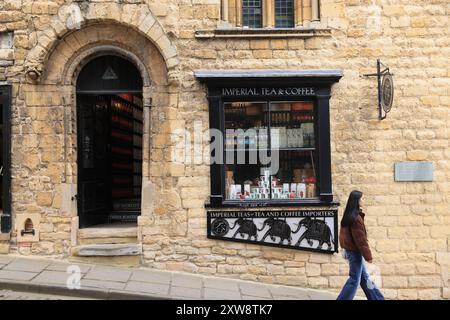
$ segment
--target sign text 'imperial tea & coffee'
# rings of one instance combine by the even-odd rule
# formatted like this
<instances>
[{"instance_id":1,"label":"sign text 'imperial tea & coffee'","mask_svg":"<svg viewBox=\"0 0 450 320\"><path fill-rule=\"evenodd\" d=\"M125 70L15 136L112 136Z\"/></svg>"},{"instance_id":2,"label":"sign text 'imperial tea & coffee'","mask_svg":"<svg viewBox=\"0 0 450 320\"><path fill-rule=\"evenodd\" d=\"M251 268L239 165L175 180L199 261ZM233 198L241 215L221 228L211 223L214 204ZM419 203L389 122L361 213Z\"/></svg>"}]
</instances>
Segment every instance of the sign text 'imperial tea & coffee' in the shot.
<instances>
[{"instance_id":1,"label":"sign text 'imperial tea & coffee'","mask_svg":"<svg viewBox=\"0 0 450 320\"><path fill-rule=\"evenodd\" d=\"M222 88L222 96L308 96L315 95L315 90L311 87L299 87L277 88L266 88Z\"/></svg>"}]
</instances>

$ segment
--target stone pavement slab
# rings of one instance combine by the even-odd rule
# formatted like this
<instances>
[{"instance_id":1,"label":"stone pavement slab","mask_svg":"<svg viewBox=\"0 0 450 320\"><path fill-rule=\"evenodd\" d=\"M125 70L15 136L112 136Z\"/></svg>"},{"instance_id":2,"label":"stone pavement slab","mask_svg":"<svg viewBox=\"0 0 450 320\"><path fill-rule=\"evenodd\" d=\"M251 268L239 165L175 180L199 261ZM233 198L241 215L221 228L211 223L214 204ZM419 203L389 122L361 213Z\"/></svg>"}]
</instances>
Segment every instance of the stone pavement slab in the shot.
<instances>
[{"instance_id":1,"label":"stone pavement slab","mask_svg":"<svg viewBox=\"0 0 450 320\"><path fill-rule=\"evenodd\" d=\"M180 273L173 273L172 278L172 285L174 286L187 287L192 288L196 288L200 289L203 285L201 276L192 275Z\"/></svg>"},{"instance_id":2,"label":"stone pavement slab","mask_svg":"<svg viewBox=\"0 0 450 320\"><path fill-rule=\"evenodd\" d=\"M14 259L15 261L15 258L10 256L4 255L0 255L0 265L3 265L1 266L11 263Z\"/></svg>"},{"instance_id":3,"label":"stone pavement slab","mask_svg":"<svg viewBox=\"0 0 450 320\"><path fill-rule=\"evenodd\" d=\"M44 271L37 275L32 281L32 282L36 283L53 284L66 285L69 278L70 274L66 273L67 272L53 271L48 271L44 270Z\"/></svg>"},{"instance_id":4,"label":"stone pavement slab","mask_svg":"<svg viewBox=\"0 0 450 320\"><path fill-rule=\"evenodd\" d=\"M236 281L220 278L207 277L203 279L203 283L205 288L215 288L219 289L235 291L239 291L238 282Z\"/></svg>"},{"instance_id":5,"label":"stone pavement slab","mask_svg":"<svg viewBox=\"0 0 450 320\"><path fill-rule=\"evenodd\" d=\"M308 290L306 292L311 301L312 300L334 300L336 299L336 295L318 290L306 289Z\"/></svg>"},{"instance_id":6,"label":"stone pavement slab","mask_svg":"<svg viewBox=\"0 0 450 320\"><path fill-rule=\"evenodd\" d=\"M0 270L0 279L12 280L25 281L29 281L37 275L38 273L27 272L19 271L4 270Z\"/></svg>"},{"instance_id":7,"label":"stone pavement slab","mask_svg":"<svg viewBox=\"0 0 450 320\"><path fill-rule=\"evenodd\" d=\"M127 282L130 278L132 273L130 270L117 268L99 266L95 266L95 267L88 271L86 275L82 279L101 280L106 281L123 282Z\"/></svg>"},{"instance_id":8,"label":"stone pavement slab","mask_svg":"<svg viewBox=\"0 0 450 320\"><path fill-rule=\"evenodd\" d=\"M28 272L41 272L51 263L50 261L33 259L32 259L19 258L14 260L4 267L3 266L3 270L10 270Z\"/></svg>"},{"instance_id":9,"label":"stone pavement slab","mask_svg":"<svg viewBox=\"0 0 450 320\"><path fill-rule=\"evenodd\" d=\"M185 299L190 299L197 300L202 298L202 291L201 289L193 288L182 287L172 286L170 290L170 296Z\"/></svg>"},{"instance_id":10,"label":"stone pavement slab","mask_svg":"<svg viewBox=\"0 0 450 320\"><path fill-rule=\"evenodd\" d=\"M239 287L242 295L245 296L250 296L263 298L267 299L271 299L273 297L272 296L267 286L259 284L243 282L239 284Z\"/></svg>"},{"instance_id":11,"label":"stone pavement slab","mask_svg":"<svg viewBox=\"0 0 450 320\"><path fill-rule=\"evenodd\" d=\"M205 288L204 291L204 297L205 299L216 300L240 300L243 298L242 297L239 291L232 291L213 288Z\"/></svg>"},{"instance_id":12,"label":"stone pavement slab","mask_svg":"<svg viewBox=\"0 0 450 320\"><path fill-rule=\"evenodd\" d=\"M294 297L286 296L280 296L274 295L273 298L273 300L309 300L307 295L305 295L303 299Z\"/></svg>"},{"instance_id":13,"label":"stone pavement slab","mask_svg":"<svg viewBox=\"0 0 450 320\"><path fill-rule=\"evenodd\" d=\"M53 262L45 268L45 270L54 271L58 271L67 272L68 268L68 267L75 266L79 267L82 274L84 274L88 272L91 268L91 266L78 264L74 263L67 263L57 262Z\"/></svg>"},{"instance_id":14,"label":"stone pavement slab","mask_svg":"<svg viewBox=\"0 0 450 320\"><path fill-rule=\"evenodd\" d=\"M139 292L151 294L157 294L168 295L169 293L169 285L164 284L144 283L146 282L129 281L125 288L125 291Z\"/></svg>"},{"instance_id":15,"label":"stone pavement slab","mask_svg":"<svg viewBox=\"0 0 450 320\"><path fill-rule=\"evenodd\" d=\"M80 286L84 288L85 287L94 288L107 289L120 290L124 290L127 283L121 282L103 281L84 279L83 278L80 282Z\"/></svg>"},{"instance_id":16,"label":"stone pavement slab","mask_svg":"<svg viewBox=\"0 0 450 320\"><path fill-rule=\"evenodd\" d=\"M268 287L273 297L277 296L286 297L291 297L295 298L300 296L301 297L309 298L305 289L293 288L295 287L281 286L273 285Z\"/></svg>"},{"instance_id":17,"label":"stone pavement slab","mask_svg":"<svg viewBox=\"0 0 450 320\"><path fill-rule=\"evenodd\" d=\"M130 281L137 281L153 283L168 284L170 284L172 280L172 273L170 272L166 272L154 270L150 272L147 270L136 270L134 271L133 271L131 276Z\"/></svg>"},{"instance_id":18,"label":"stone pavement slab","mask_svg":"<svg viewBox=\"0 0 450 320\"><path fill-rule=\"evenodd\" d=\"M259 297L251 296L242 295L242 300L272 300L274 299L264 298Z\"/></svg>"}]
</instances>

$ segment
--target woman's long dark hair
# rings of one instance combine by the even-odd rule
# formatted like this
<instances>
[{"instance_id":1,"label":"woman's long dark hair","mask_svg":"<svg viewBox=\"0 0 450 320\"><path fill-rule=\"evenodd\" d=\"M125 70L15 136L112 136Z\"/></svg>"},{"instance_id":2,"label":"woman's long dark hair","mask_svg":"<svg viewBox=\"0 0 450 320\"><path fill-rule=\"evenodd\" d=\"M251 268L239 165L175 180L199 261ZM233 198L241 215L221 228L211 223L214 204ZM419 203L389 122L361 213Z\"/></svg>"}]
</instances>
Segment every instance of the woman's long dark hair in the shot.
<instances>
[{"instance_id":1,"label":"woman's long dark hair","mask_svg":"<svg viewBox=\"0 0 450 320\"><path fill-rule=\"evenodd\" d=\"M341 227L351 227L355 221L359 214L360 210L359 200L360 200L363 194L362 192L355 190L350 193L346 206L343 217L341 221Z\"/></svg>"}]
</instances>

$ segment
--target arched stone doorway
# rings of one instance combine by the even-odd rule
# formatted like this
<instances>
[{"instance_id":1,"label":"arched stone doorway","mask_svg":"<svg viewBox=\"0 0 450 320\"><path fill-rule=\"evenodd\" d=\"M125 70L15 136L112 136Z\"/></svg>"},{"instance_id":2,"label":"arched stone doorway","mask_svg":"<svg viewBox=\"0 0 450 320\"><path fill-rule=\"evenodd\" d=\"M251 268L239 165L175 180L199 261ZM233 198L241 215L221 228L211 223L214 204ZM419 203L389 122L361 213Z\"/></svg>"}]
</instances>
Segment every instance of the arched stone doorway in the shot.
<instances>
[{"instance_id":1,"label":"arched stone doorway","mask_svg":"<svg viewBox=\"0 0 450 320\"><path fill-rule=\"evenodd\" d=\"M117 55L100 55L89 61L80 71L76 83L77 125L77 142L78 146L77 163L78 180L77 187L77 203L80 228L103 224L120 223L136 223L137 219L141 212L143 128L143 99L142 94L143 82L138 68L130 61Z\"/></svg>"},{"instance_id":2,"label":"arched stone doorway","mask_svg":"<svg viewBox=\"0 0 450 320\"><path fill-rule=\"evenodd\" d=\"M179 92L175 69L177 57L167 58L157 45L158 41L138 28L118 21L86 21L79 30L63 33L46 46L45 54L39 55L42 59L35 69L43 71L37 80L29 82L23 89L27 107L43 109L50 109L58 112L58 117L42 119L42 128L53 137L55 131L52 126L57 127L61 143L53 143L51 152L46 153L48 169L51 173L52 192L61 196L55 208L46 208L41 218L58 216L58 220L70 225L70 230L65 229L64 243L53 246L60 252L70 252L75 256L79 246L94 244L108 244L106 236L117 242L117 230L129 229L120 241L141 243L143 238L143 228L151 226L168 225L167 221L172 218L168 213L164 219L154 219L154 212L171 212L179 209L181 200L170 207L171 211L166 210L166 203L174 203L172 193L165 190L171 190L176 181L168 176L168 171L161 170L165 165L162 153L170 147L167 130L175 119L175 113ZM137 225L117 228L112 227L86 228L103 222L80 223L80 213L78 209L79 184L78 168L79 158L77 91L82 91L81 86L77 89L77 82L85 84L81 79L80 74L97 57L114 56L131 63L138 71L142 84L135 87L116 87L128 91L142 91L143 105L142 194L141 210ZM100 69L98 77L102 78L106 71ZM33 67L32 56L28 56L28 61ZM37 103L30 100L35 97L39 97ZM102 238L95 237L98 233L102 233ZM111 77L111 73L107 72L107 78ZM167 57L173 55L167 51ZM93 88L84 88L87 92ZM80 226L85 229L79 230Z\"/></svg>"}]
</instances>

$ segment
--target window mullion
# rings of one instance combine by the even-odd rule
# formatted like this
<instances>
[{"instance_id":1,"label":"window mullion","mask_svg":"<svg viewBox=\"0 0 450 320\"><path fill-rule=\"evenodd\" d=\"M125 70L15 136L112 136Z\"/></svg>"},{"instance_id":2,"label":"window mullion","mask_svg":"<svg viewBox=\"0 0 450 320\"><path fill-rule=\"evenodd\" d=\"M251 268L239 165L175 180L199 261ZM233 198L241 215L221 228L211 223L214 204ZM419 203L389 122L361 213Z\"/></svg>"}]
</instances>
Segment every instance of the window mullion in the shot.
<instances>
[{"instance_id":1,"label":"window mullion","mask_svg":"<svg viewBox=\"0 0 450 320\"><path fill-rule=\"evenodd\" d=\"M263 12L265 19L264 23L264 27L268 27L270 28L275 26L275 4L274 0L263 0Z\"/></svg>"},{"instance_id":2,"label":"window mullion","mask_svg":"<svg viewBox=\"0 0 450 320\"><path fill-rule=\"evenodd\" d=\"M272 123L271 106L271 102L269 101L267 102L268 112L268 150L267 152L270 159L272 159L272 138L271 131L272 133L271 127ZM272 167L272 161L270 164L269 187L269 199L271 200L273 199L272 192L272 176L273 176L271 171Z\"/></svg>"},{"instance_id":3,"label":"window mullion","mask_svg":"<svg viewBox=\"0 0 450 320\"><path fill-rule=\"evenodd\" d=\"M320 20L319 13L319 0L312 0L311 5L312 6L311 10L311 19L312 21L316 21Z\"/></svg>"},{"instance_id":4,"label":"window mullion","mask_svg":"<svg viewBox=\"0 0 450 320\"><path fill-rule=\"evenodd\" d=\"M303 20L302 22L304 26L309 26L309 24L311 21L311 0L302 0L302 6Z\"/></svg>"},{"instance_id":5,"label":"window mullion","mask_svg":"<svg viewBox=\"0 0 450 320\"><path fill-rule=\"evenodd\" d=\"M294 12L295 26L298 27L303 25L303 0L295 0L295 8Z\"/></svg>"},{"instance_id":6,"label":"window mullion","mask_svg":"<svg viewBox=\"0 0 450 320\"><path fill-rule=\"evenodd\" d=\"M229 21L229 1L227 0L222 0L221 11L221 19L224 21Z\"/></svg>"},{"instance_id":7,"label":"window mullion","mask_svg":"<svg viewBox=\"0 0 450 320\"><path fill-rule=\"evenodd\" d=\"M236 25L237 27L241 27L242 25L243 10L242 9L242 0L236 0L236 15L235 13Z\"/></svg>"}]
</instances>

